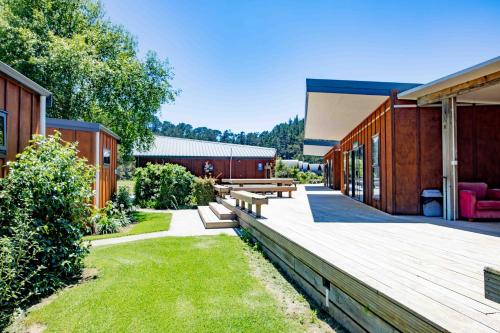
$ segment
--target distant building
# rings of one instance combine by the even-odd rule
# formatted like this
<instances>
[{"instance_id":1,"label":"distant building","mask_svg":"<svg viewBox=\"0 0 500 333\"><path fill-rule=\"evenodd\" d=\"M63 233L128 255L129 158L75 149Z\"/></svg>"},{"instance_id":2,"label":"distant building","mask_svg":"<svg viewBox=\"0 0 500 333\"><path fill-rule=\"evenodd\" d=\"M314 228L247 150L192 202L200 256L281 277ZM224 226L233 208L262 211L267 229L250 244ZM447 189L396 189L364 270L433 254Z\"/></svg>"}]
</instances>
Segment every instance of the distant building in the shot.
<instances>
[{"instance_id":1,"label":"distant building","mask_svg":"<svg viewBox=\"0 0 500 333\"><path fill-rule=\"evenodd\" d=\"M271 148L243 145L188 139L163 136L155 136L154 144L150 150L142 152L138 151L134 152L137 166L145 166L148 162L155 163L171 163L181 165L185 167L192 173L197 176L210 176L218 179L227 178L267 178L271 177L275 162L276 154L276 149Z\"/></svg>"}]
</instances>

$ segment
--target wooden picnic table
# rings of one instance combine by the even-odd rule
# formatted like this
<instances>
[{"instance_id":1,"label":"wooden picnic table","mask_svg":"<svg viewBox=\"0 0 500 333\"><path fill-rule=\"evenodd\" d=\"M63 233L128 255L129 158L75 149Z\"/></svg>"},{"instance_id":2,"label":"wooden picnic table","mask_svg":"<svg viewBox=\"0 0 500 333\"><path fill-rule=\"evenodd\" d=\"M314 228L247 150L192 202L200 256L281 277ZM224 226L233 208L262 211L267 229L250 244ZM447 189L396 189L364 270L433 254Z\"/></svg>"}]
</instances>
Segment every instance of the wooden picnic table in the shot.
<instances>
[{"instance_id":1,"label":"wooden picnic table","mask_svg":"<svg viewBox=\"0 0 500 333\"><path fill-rule=\"evenodd\" d=\"M240 185L238 186L243 187L245 185L253 184L257 185L264 184L274 184L278 186L288 185L292 185L297 183L296 182L293 178L261 178L259 179L222 179L222 183L226 183L236 185ZM277 195L278 197L282 197L282 192L278 192Z\"/></svg>"}]
</instances>

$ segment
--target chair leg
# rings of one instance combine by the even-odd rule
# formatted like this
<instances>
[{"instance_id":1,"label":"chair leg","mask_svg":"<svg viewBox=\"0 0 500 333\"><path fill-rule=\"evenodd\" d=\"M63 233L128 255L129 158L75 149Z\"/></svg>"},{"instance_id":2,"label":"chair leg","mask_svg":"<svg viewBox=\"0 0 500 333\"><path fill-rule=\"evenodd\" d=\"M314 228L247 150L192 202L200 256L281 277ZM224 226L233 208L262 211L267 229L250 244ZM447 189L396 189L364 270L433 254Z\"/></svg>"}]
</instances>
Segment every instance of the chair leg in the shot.
<instances>
[{"instance_id":1,"label":"chair leg","mask_svg":"<svg viewBox=\"0 0 500 333\"><path fill-rule=\"evenodd\" d=\"M256 205L256 216L257 218L261 217L261 205L257 204Z\"/></svg>"}]
</instances>

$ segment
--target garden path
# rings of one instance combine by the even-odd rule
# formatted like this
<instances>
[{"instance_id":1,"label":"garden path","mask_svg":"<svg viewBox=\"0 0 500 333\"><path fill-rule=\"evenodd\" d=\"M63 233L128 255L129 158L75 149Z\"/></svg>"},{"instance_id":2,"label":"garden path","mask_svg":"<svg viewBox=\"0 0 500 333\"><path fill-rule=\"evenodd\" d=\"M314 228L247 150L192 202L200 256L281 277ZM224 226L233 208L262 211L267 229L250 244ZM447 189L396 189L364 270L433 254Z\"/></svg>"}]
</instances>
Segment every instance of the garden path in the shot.
<instances>
[{"instance_id":1,"label":"garden path","mask_svg":"<svg viewBox=\"0 0 500 333\"><path fill-rule=\"evenodd\" d=\"M157 212L168 212L172 213L172 219L169 230L157 232L135 235L113 238L97 240L91 242L93 247L117 244L141 240L173 236L199 236L225 234L235 236L236 234L235 230L231 228L217 229L205 229L197 211L193 209L177 210L151 210L141 209L138 211Z\"/></svg>"}]
</instances>

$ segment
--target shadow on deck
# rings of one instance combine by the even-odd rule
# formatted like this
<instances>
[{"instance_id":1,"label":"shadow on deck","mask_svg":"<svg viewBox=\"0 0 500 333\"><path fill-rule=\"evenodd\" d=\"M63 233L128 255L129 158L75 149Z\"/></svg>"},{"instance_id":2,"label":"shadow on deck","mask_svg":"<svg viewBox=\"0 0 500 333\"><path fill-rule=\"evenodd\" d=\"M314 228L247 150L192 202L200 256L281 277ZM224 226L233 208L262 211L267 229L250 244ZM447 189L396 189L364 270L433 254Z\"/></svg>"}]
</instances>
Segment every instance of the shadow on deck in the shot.
<instances>
[{"instance_id":1,"label":"shadow on deck","mask_svg":"<svg viewBox=\"0 0 500 333\"><path fill-rule=\"evenodd\" d=\"M305 186L308 203L315 223L416 223L426 223L451 228L494 236L500 236L500 222L495 221L485 222L446 221L441 218L429 217L414 215L392 215L384 212L362 203L331 189L321 186Z\"/></svg>"}]
</instances>

